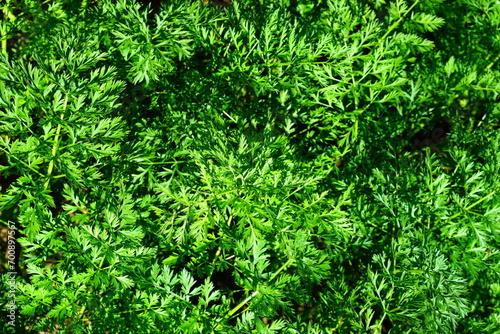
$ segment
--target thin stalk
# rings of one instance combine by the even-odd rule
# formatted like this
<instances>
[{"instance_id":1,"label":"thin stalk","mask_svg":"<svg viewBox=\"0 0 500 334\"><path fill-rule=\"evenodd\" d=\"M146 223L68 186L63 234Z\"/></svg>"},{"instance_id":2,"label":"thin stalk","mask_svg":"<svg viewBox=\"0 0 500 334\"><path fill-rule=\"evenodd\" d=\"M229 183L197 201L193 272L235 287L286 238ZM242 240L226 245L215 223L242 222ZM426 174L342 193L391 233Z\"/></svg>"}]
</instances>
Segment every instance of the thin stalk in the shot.
<instances>
[{"instance_id":1,"label":"thin stalk","mask_svg":"<svg viewBox=\"0 0 500 334\"><path fill-rule=\"evenodd\" d=\"M34 168L22 160L18 158L14 155L11 154L3 148L0 147L0 150L4 151L6 155L15 159L32 171L42 177L45 177L45 175L44 175Z\"/></svg>"},{"instance_id":2,"label":"thin stalk","mask_svg":"<svg viewBox=\"0 0 500 334\"><path fill-rule=\"evenodd\" d=\"M2 26L6 29L2 29L1 34L1 40L2 38L1 44L2 52L3 54L7 54L7 27L6 25ZM9 8L9 4L6 4L3 8L4 17L8 17L8 18L10 22L14 22L16 19L16 17Z\"/></svg>"},{"instance_id":3,"label":"thin stalk","mask_svg":"<svg viewBox=\"0 0 500 334\"><path fill-rule=\"evenodd\" d=\"M475 90L495 91L499 92L500 90L500 89L491 88L485 87L471 86L469 87ZM451 91L464 91L464 89L462 88L450 88Z\"/></svg>"},{"instance_id":4,"label":"thin stalk","mask_svg":"<svg viewBox=\"0 0 500 334\"><path fill-rule=\"evenodd\" d=\"M241 308L248 302L253 299L253 298L259 294L259 292L260 291L256 290L249 296L235 307L227 314L226 318L229 318Z\"/></svg>"},{"instance_id":5,"label":"thin stalk","mask_svg":"<svg viewBox=\"0 0 500 334\"><path fill-rule=\"evenodd\" d=\"M231 317L249 302L259 294L259 290L255 290L251 295L246 298L231 310L230 310L226 316L219 320L217 326L211 334L213 334L220 328L222 321ZM269 280L269 282L273 281L277 276L277 275L285 269L291 264L295 261L291 258L284 264L273 274Z\"/></svg>"},{"instance_id":6,"label":"thin stalk","mask_svg":"<svg viewBox=\"0 0 500 334\"><path fill-rule=\"evenodd\" d=\"M59 144L60 134L62 126L62 122L64 118L64 112L66 111L68 99L68 95L66 95L63 110L60 117L60 121L58 125L56 130L56 134L54 139L54 143L52 147L52 159L50 160L48 168L46 178L47 176L47 180L44 186L44 189L47 189L49 183L50 177L52 173L54 165L54 160L57 153L58 146Z\"/></svg>"},{"instance_id":7,"label":"thin stalk","mask_svg":"<svg viewBox=\"0 0 500 334\"><path fill-rule=\"evenodd\" d=\"M273 281L279 273L285 269L291 264L295 261L293 260L295 259L291 258L277 270L270 279L269 281Z\"/></svg>"},{"instance_id":8,"label":"thin stalk","mask_svg":"<svg viewBox=\"0 0 500 334\"><path fill-rule=\"evenodd\" d=\"M471 87L475 90L480 90L495 91L500 92L500 89L496 89L492 88L482 87L473 86Z\"/></svg>"},{"instance_id":9,"label":"thin stalk","mask_svg":"<svg viewBox=\"0 0 500 334\"><path fill-rule=\"evenodd\" d=\"M1 44L2 52L3 54L7 54L7 44L6 33L2 28L1 36L2 34L2 39Z\"/></svg>"},{"instance_id":10,"label":"thin stalk","mask_svg":"<svg viewBox=\"0 0 500 334\"><path fill-rule=\"evenodd\" d=\"M482 198L477 201L464 209L464 211L468 211L474 207L490 197L495 194L498 190L496 190L494 191ZM453 219L457 217L463 213L464 212L459 212L461 213L458 213L449 218L449 220Z\"/></svg>"},{"instance_id":11,"label":"thin stalk","mask_svg":"<svg viewBox=\"0 0 500 334\"><path fill-rule=\"evenodd\" d=\"M500 53L486 68L488 71L500 58Z\"/></svg>"},{"instance_id":12,"label":"thin stalk","mask_svg":"<svg viewBox=\"0 0 500 334\"><path fill-rule=\"evenodd\" d=\"M391 32L397 28L402 21L405 16L410 13L410 12L419 2L419 0L417 0L398 20L398 21L395 22L384 35L380 38L378 42L375 46L375 48L382 43Z\"/></svg>"},{"instance_id":13,"label":"thin stalk","mask_svg":"<svg viewBox=\"0 0 500 334\"><path fill-rule=\"evenodd\" d=\"M455 214L447 219L445 220L448 221L453 219L463 214L463 213L468 211L474 207L487 199L495 194L499 189L497 189L470 205L462 210L462 211ZM437 226L433 228L435 229L438 228L438 226ZM477 213L471 212L472 213L478 215ZM439 227L442 225L441 223Z\"/></svg>"},{"instance_id":14,"label":"thin stalk","mask_svg":"<svg viewBox=\"0 0 500 334\"><path fill-rule=\"evenodd\" d=\"M86 305L83 305L81 309L79 311L77 317L81 321L88 321L88 319L84 319L83 316L86 309ZM104 263L106 257L104 253L98 267L96 265L96 267L98 271L101 270ZM87 290L87 294L90 294L94 292L96 290L92 289L88 289L90 290ZM99 250L100 250L103 248L101 247Z\"/></svg>"}]
</instances>

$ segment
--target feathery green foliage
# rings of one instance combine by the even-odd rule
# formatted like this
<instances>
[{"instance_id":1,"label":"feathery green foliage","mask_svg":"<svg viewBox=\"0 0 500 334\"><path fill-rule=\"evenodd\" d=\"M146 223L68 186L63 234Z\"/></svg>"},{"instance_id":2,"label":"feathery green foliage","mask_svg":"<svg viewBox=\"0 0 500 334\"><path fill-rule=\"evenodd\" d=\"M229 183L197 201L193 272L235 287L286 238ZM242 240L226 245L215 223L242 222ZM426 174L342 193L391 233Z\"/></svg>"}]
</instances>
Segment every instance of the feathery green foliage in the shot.
<instances>
[{"instance_id":1,"label":"feathery green foliage","mask_svg":"<svg viewBox=\"0 0 500 334\"><path fill-rule=\"evenodd\" d=\"M2 1L0 80L1 221L17 223L18 261L15 326L27 332L118 333L500 333L500 28L500 4L490 0L319 0L234 0L226 6L198 1L165 1L157 8L130 0L67 1ZM10 262L4 258L0 306L4 320L9 310L8 275Z\"/></svg>"}]
</instances>

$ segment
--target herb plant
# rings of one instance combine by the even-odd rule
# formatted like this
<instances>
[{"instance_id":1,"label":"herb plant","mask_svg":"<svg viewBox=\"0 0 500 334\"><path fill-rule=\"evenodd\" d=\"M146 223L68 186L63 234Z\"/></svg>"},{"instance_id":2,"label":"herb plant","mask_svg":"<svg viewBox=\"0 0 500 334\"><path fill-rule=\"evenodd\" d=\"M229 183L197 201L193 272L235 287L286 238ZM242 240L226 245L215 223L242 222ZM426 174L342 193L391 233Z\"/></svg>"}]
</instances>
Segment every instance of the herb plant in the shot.
<instances>
[{"instance_id":1,"label":"herb plant","mask_svg":"<svg viewBox=\"0 0 500 334\"><path fill-rule=\"evenodd\" d=\"M1 21L0 96L1 221L6 227L15 226L15 262L6 254L2 260L1 310L6 332L130 333L500 333L500 66L500 3L490 0L315 0L163 1L159 6L133 1L3 0ZM16 272L14 300L10 288L12 272ZM15 321L7 317L15 303Z\"/></svg>"}]
</instances>

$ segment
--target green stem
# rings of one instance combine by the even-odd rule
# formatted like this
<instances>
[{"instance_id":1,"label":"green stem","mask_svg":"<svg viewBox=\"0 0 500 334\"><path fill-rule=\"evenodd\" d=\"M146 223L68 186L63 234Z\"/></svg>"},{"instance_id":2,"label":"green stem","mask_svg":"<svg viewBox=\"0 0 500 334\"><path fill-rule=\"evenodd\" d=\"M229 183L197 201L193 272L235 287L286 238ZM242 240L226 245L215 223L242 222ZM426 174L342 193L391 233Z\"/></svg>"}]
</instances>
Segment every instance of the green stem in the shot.
<instances>
[{"instance_id":1,"label":"green stem","mask_svg":"<svg viewBox=\"0 0 500 334\"><path fill-rule=\"evenodd\" d=\"M34 168L25 162L14 155L11 154L3 148L0 147L0 150L4 151L6 155L15 159L28 168L37 174L42 177L45 177L45 175L44 175Z\"/></svg>"},{"instance_id":2,"label":"green stem","mask_svg":"<svg viewBox=\"0 0 500 334\"><path fill-rule=\"evenodd\" d=\"M500 89L484 87L473 86L469 86L467 89L470 88L474 89L475 90L495 91L500 92ZM451 88L448 90L455 91L465 91L467 90L465 88L461 87L457 88Z\"/></svg>"},{"instance_id":3,"label":"green stem","mask_svg":"<svg viewBox=\"0 0 500 334\"><path fill-rule=\"evenodd\" d=\"M397 28L402 21L405 16L419 3L419 0L417 0L398 20L398 21L395 22L384 35L380 38L378 42L375 46L376 47L382 43L391 32Z\"/></svg>"},{"instance_id":4,"label":"green stem","mask_svg":"<svg viewBox=\"0 0 500 334\"><path fill-rule=\"evenodd\" d=\"M233 315L239 310L243 307L256 296L260 293L257 289L249 296L232 309L231 309L227 315L218 321L218 324L215 329L211 334L214 334L216 330L220 328L222 321L229 318ZM294 262L294 258L290 258L287 262L280 267L271 277L269 280L269 282L273 281L277 276L277 275L285 269L292 263Z\"/></svg>"},{"instance_id":5,"label":"green stem","mask_svg":"<svg viewBox=\"0 0 500 334\"><path fill-rule=\"evenodd\" d=\"M253 298L259 294L259 292L260 291L256 290L249 296L235 307L227 314L226 318L229 318L241 308L248 302L253 299Z\"/></svg>"},{"instance_id":6,"label":"green stem","mask_svg":"<svg viewBox=\"0 0 500 334\"><path fill-rule=\"evenodd\" d=\"M464 209L464 211L468 211L488 198L495 194L498 190L496 190L494 191L482 198L477 201ZM463 213L461 212L459 213L458 213L449 218L449 220L453 219L457 217Z\"/></svg>"},{"instance_id":7,"label":"green stem","mask_svg":"<svg viewBox=\"0 0 500 334\"><path fill-rule=\"evenodd\" d=\"M486 68L488 71L500 58L500 53Z\"/></svg>"},{"instance_id":8,"label":"green stem","mask_svg":"<svg viewBox=\"0 0 500 334\"><path fill-rule=\"evenodd\" d=\"M460 212L455 214L447 219L445 220L448 221L453 219L463 214L463 213L468 211L485 200L494 195L499 189L497 189L480 199L474 203L465 208ZM439 225L441 226L437 226L433 228L435 229L442 226L442 224ZM477 213L473 213L476 214L477 216Z\"/></svg>"},{"instance_id":9,"label":"green stem","mask_svg":"<svg viewBox=\"0 0 500 334\"><path fill-rule=\"evenodd\" d=\"M2 38L1 44L2 52L3 54L7 54L7 27L5 24L5 29L2 29L1 34L1 40ZM10 22L14 22L16 19L16 17L9 8L9 3L2 7L3 11L4 17L8 17L8 18Z\"/></svg>"},{"instance_id":10,"label":"green stem","mask_svg":"<svg viewBox=\"0 0 500 334\"><path fill-rule=\"evenodd\" d=\"M285 269L291 264L295 261L293 260L295 259L291 258L277 270L270 279L270 281L273 281L279 273Z\"/></svg>"},{"instance_id":11,"label":"green stem","mask_svg":"<svg viewBox=\"0 0 500 334\"><path fill-rule=\"evenodd\" d=\"M56 130L56 134L54 139L54 143L52 147L52 159L50 160L48 168L46 178L47 176L47 180L44 186L44 189L47 189L49 183L50 177L52 173L54 165L54 160L56 156L59 143L61 129L62 127L62 122L64 118L64 112L66 111L68 99L68 98L67 94L66 96L63 109L63 113L61 113L60 120Z\"/></svg>"},{"instance_id":12,"label":"green stem","mask_svg":"<svg viewBox=\"0 0 500 334\"><path fill-rule=\"evenodd\" d=\"M77 318L81 320L79 321L85 321L89 319L84 319L83 316L86 309L86 305L83 305L79 312L78 313ZM97 271L101 270L104 263L105 258L105 254L104 253L98 267L96 265ZM94 292L96 290L92 289L88 289L86 294L90 294ZM100 251L102 248L102 247L98 250Z\"/></svg>"}]
</instances>

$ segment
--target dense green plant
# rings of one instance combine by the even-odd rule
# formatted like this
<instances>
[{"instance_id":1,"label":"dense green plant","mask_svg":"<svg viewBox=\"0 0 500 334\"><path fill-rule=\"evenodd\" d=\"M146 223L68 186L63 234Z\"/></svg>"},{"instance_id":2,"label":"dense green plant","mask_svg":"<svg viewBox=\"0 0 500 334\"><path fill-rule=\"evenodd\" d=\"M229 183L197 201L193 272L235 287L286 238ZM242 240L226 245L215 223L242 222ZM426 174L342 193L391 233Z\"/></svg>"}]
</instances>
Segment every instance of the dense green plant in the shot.
<instances>
[{"instance_id":1,"label":"dense green plant","mask_svg":"<svg viewBox=\"0 0 500 334\"><path fill-rule=\"evenodd\" d=\"M16 222L20 255L18 266L16 326L28 332L109 333L500 333L500 165L499 98L500 4L489 0L413 0L233 1L227 6L209 2L165 1L155 8L129 0L82 1L2 1L0 80L1 198L2 223ZM7 258L3 260L1 311L7 313L9 303Z\"/></svg>"}]
</instances>

